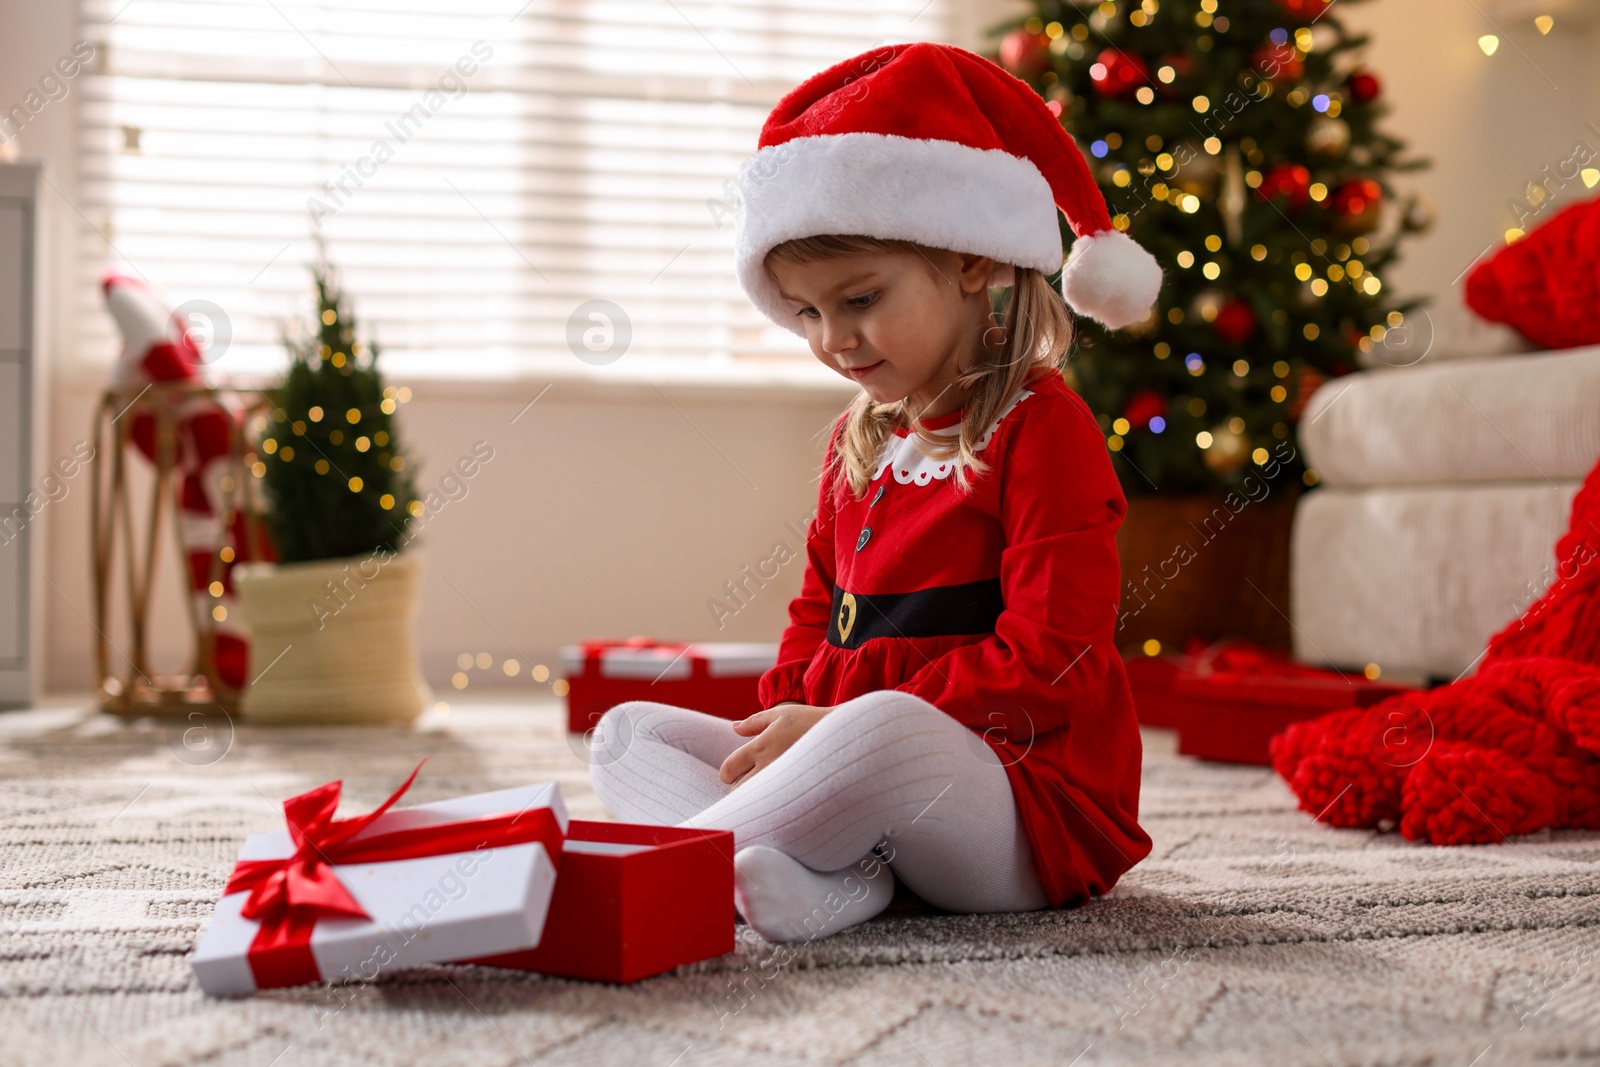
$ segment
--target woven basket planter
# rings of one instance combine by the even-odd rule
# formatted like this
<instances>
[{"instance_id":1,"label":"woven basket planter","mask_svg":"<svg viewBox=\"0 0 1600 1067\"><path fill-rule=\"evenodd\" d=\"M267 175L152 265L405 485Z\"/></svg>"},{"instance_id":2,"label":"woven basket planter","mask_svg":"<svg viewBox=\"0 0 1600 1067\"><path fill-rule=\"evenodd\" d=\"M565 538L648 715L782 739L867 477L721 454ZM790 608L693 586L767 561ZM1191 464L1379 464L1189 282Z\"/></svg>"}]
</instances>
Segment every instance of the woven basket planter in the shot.
<instances>
[{"instance_id":1,"label":"woven basket planter","mask_svg":"<svg viewBox=\"0 0 1600 1067\"><path fill-rule=\"evenodd\" d=\"M251 672L255 676L243 693L241 711L248 720L276 723L408 723L419 715L429 695L418 666L414 633L420 566L413 555L392 555L384 562L368 557L286 564L240 564L233 572L243 621L251 635Z\"/></svg>"}]
</instances>

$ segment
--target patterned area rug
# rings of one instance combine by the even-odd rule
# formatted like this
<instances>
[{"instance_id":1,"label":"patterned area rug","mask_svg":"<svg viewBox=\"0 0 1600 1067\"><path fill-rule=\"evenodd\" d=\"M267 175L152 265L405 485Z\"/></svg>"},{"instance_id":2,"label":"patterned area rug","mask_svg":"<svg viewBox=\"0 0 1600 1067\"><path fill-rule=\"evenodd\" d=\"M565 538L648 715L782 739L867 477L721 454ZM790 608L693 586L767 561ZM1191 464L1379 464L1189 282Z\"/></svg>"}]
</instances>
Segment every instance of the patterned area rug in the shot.
<instances>
[{"instance_id":1,"label":"patterned area rug","mask_svg":"<svg viewBox=\"0 0 1600 1067\"><path fill-rule=\"evenodd\" d=\"M364 729L284 730L123 723L69 708L0 715L0 807L6 852L0 880L0 1063L101 1065L540 1064L712 1065L915 1065L1156 1063L1311 1065L1596 1062L1600 1052L1600 834L1551 833L1484 848L1432 849L1385 834L1327 829L1295 810L1288 790L1266 770L1201 764L1154 749L1147 753L1142 817L1157 847L1109 896L1077 910L991 917L944 916L906 896L876 922L802 946L772 946L741 925L736 953L624 988L471 967L426 968L388 975L371 984L272 991L241 1002L208 1001L191 978L187 958L246 834L281 825L280 799L341 776L352 811L377 804L423 754L432 758L407 800L419 802L540 780L558 780L576 817L604 817L588 786L581 742L568 745L555 704L462 706L414 731Z\"/></svg>"}]
</instances>

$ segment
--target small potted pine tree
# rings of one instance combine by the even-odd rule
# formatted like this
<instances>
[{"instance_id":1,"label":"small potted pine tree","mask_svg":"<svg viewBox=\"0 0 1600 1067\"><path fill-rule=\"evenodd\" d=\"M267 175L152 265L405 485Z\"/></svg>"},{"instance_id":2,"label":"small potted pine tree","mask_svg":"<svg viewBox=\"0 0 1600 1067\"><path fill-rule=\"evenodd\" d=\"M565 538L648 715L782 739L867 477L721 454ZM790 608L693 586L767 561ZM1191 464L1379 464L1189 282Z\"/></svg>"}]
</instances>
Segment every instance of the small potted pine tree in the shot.
<instances>
[{"instance_id":1,"label":"small potted pine tree","mask_svg":"<svg viewBox=\"0 0 1600 1067\"><path fill-rule=\"evenodd\" d=\"M290 362L267 423L257 439L251 469L264 488L265 522L279 562L241 565L235 571L240 613L251 634L252 679L243 693L241 709L246 718L276 722L409 722L420 713L428 696L418 665L414 632L419 572L415 555L405 552L411 520L422 513L393 416L409 392L385 386L378 364L378 347L357 337L357 324L334 272L320 252L313 269L318 315L310 330L284 331Z\"/></svg>"}]
</instances>

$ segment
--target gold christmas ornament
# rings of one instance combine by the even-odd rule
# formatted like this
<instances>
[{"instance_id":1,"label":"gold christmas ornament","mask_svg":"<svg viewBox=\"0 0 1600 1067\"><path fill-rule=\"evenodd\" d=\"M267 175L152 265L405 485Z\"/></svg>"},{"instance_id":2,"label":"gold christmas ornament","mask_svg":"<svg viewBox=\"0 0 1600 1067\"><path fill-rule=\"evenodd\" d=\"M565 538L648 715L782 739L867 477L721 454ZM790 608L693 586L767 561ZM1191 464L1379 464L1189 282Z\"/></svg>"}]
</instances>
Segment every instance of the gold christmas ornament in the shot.
<instances>
[{"instance_id":1,"label":"gold christmas ornament","mask_svg":"<svg viewBox=\"0 0 1600 1067\"><path fill-rule=\"evenodd\" d=\"M1208 154L1201 145L1186 140L1173 148L1171 153L1178 165L1174 183L1188 189L1191 182L1198 187L1197 192L1208 196L1221 171L1222 157Z\"/></svg>"},{"instance_id":2,"label":"gold christmas ornament","mask_svg":"<svg viewBox=\"0 0 1600 1067\"><path fill-rule=\"evenodd\" d=\"M1225 475L1237 470L1249 459L1250 447L1249 439L1241 432L1236 431L1227 423L1220 423L1210 429L1211 443L1201 452L1205 465L1215 473Z\"/></svg>"},{"instance_id":3,"label":"gold christmas ornament","mask_svg":"<svg viewBox=\"0 0 1600 1067\"><path fill-rule=\"evenodd\" d=\"M1349 124L1342 119L1322 115L1313 120L1308 130L1306 141L1308 149L1315 154L1331 158L1336 158L1344 154L1349 148L1351 137Z\"/></svg>"},{"instance_id":4,"label":"gold christmas ornament","mask_svg":"<svg viewBox=\"0 0 1600 1067\"><path fill-rule=\"evenodd\" d=\"M1218 197L1218 204L1224 220L1224 225L1230 244L1239 244L1242 232L1242 217L1246 196L1246 185L1240 147L1236 145L1228 145L1223 158L1223 175Z\"/></svg>"},{"instance_id":5,"label":"gold christmas ornament","mask_svg":"<svg viewBox=\"0 0 1600 1067\"><path fill-rule=\"evenodd\" d=\"M1208 289L1200 292L1196 297L1191 307L1191 312L1207 322L1213 321L1225 300L1224 294L1214 289Z\"/></svg>"},{"instance_id":6,"label":"gold christmas ornament","mask_svg":"<svg viewBox=\"0 0 1600 1067\"><path fill-rule=\"evenodd\" d=\"M1434 209L1430 200L1424 196L1417 196L1409 204L1404 214L1402 224L1404 229L1411 232L1422 232L1432 227L1434 220Z\"/></svg>"}]
</instances>

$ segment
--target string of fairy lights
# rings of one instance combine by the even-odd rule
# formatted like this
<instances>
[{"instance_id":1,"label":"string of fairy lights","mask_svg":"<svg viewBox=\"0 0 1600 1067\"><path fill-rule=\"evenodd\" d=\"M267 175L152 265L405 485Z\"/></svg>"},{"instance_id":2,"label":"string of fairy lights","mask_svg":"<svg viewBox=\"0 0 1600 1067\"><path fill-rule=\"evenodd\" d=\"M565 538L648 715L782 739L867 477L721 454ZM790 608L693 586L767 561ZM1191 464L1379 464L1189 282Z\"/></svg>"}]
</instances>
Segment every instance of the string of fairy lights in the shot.
<instances>
[{"instance_id":1,"label":"string of fairy lights","mask_svg":"<svg viewBox=\"0 0 1600 1067\"><path fill-rule=\"evenodd\" d=\"M332 412L319 405L309 406L303 419L292 419L285 409L274 402L271 418L259 413L251 423L257 443L246 447L243 457L244 466L257 481L267 477L269 461L306 466L318 476L340 480L351 494L371 496L374 491L360 475L345 474L329 456L330 450L343 448L347 443L359 454L373 452L375 461L397 474L407 469L404 456L388 451L392 438L387 428L364 429L364 423L376 418L392 416L413 397L410 387L386 386L378 403L370 407L354 406ZM364 342L355 339L348 322L342 328L342 345L338 348L323 342L313 357L347 375L375 354ZM381 492L373 502L386 513L401 508L414 519L427 513L421 499L398 500L391 492ZM340 322L339 312L328 306L318 316L323 327L332 327ZM229 593L226 581L212 580L206 591L215 600ZM224 565L232 565L238 556L233 545L223 545L217 554ZM220 623L228 618L227 608L219 602L209 612ZM235 489L233 475L225 475L220 483L224 493ZM231 508L223 514L224 524L231 524L235 515Z\"/></svg>"},{"instance_id":2,"label":"string of fairy lights","mask_svg":"<svg viewBox=\"0 0 1600 1067\"><path fill-rule=\"evenodd\" d=\"M389 386L384 389L383 398L374 410L352 407L340 413L328 413L320 406L311 406L307 412L307 420L288 420L286 413L279 410L273 421L288 428L290 436L308 439L311 449L297 449L292 441L279 441L277 437L267 436L260 442L260 452L285 463L300 462L309 466L320 476L331 476L343 479L350 492L360 494L367 488L360 476L346 476L335 468L312 440L314 426L327 422L329 428L319 436L333 447L343 446L348 436L343 426L348 424L352 447L361 454L377 448L377 460L397 473L405 469L404 457L386 453L390 434L380 429L369 434L360 432L361 423L375 414L394 415L398 405L409 402L412 395L410 388ZM267 462L252 452L245 457L255 478L266 477ZM392 494L382 493L376 502L384 511L394 510L400 503ZM425 509L421 501L413 499L405 503L405 509L412 517L420 517ZM329 351L324 345L325 357L335 368L343 365L343 353Z\"/></svg>"},{"instance_id":3,"label":"string of fairy lights","mask_svg":"<svg viewBox=\"0 0 1600 1067\"><path fill-rule=\"evenodd\" d=\"M343 479L349 492L360 494L368 490L360 476L346 476L336 470L311 438L313 430L306 420L290 420L282 408L277 408L272 421L287 428L290 436L305 439L311 447L297 449L293 443L269 435L261 439L258 451L251 449L244 453L244 464L254 478L263 480L267 473L267 459L310 466L317 475ZM377 459L397 473L405 469L404 457L382 451L389 443L389 434L382 429L365 434L359 432L360 424L374 414L393 415L400 404L408 403L413 395L408 386L384 388L383 398L375 409L349 408L342 413L343 422L355 436L351 444L360 454L378 448ZM331 427L322 437L329 444L336 447L344 445L347 433L321 406L312 406L307 413L310 424L322 424L326 419ZM344 354L323 345L323 357L336 367L343 367L347 360ZM212 598L222 598L228 591L223 581L213 580L206 590ZM399 502L388 492L377 497L377 504L386 511L394 510ZM406 502L406 512L413 517L420 517L426 512L423 503L414 499ZM224 545L218 552L223 564L232 564L237 556L232 545ZM227 608L218 603L211 608L212 619L221 622L227 619ZM266 431L269 424L265 415L257 417L254 425L257 433ZM225 493L234 489L233 477L224 476L221 487ZM224 516L224 522L232 522L231 508ZM351 348L359 356L360 342ZM327 316L332 312L324 312L324 321L331 326Z\"/></svg>"},{"instance_id":4,"label":"string of fairy lights","mask_svg":"<svg viewBox=\"0 0 1600 1067\"><path fill-rule=\"evenodd\" d=\"M377 448L377 461L397 473L405 469L404 457L383 451L390 444L388 431L380 429L367 433L358 432L362 422L380 413L385 416L395 415L398 405L411 401L412 393L409 387L387 386L376 410L351 407L340 413L328 413L320 406L310 406L306 419L291 420L282 408L275 408L273 422L288 429L289 436L303 438L311 447L309 452L296 448L292 441L281 441L275 436L266 436L259 445L261 453L285 463L308 463L318 476L333 476L344 480L349 491L358 495L367 490L364 480L358 476L346 476L333 465L313 438L318 437L335 448L344 446L347 435L344 425L349 425L354 449L361 454ZM345 373L370 353L365 343L354 339L348 321L341 330L350 354L323 342L317 357ZM245 457L252 475L260 480L267 474L267 462L252 452ZM338 311L329 306L320 312L322 326L332 327L340 322ZM391 493L382 493L376 501L384 511L391 511L401 504ZM424 512L423 502L413 499L404 503L406 513L419 518ZM320 428L326 418L328 425L325 433L317 434L312 426ZM265 423L258 423L258 432L266 429Z\"/></svg>"},{"instance_id":5,"label":"string of fairy lights","mask_svg":"<svg viewBox=\"0 0 1600 1067\"><path fill-rule=\"evenodd\" d=\"M506 658L499 663L499 672L509 679L525 675L536 683L548 684L551 694L556 697L565 697L571 688L565 678L553 677L550 669L545 664L534 664L525 670L517 658ZM471 685L473 671L491 674L496 670L495 658L489 652L461 652L456 659L457 671L452 675L451 682L453 688L458 691L465 690ZM441 700L435 703L434 710L441 715L448 715L450 708L449 702Z\"/></svg>"}]
</instances>

